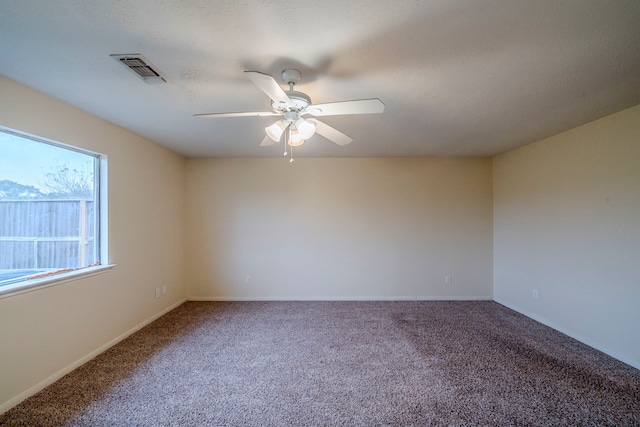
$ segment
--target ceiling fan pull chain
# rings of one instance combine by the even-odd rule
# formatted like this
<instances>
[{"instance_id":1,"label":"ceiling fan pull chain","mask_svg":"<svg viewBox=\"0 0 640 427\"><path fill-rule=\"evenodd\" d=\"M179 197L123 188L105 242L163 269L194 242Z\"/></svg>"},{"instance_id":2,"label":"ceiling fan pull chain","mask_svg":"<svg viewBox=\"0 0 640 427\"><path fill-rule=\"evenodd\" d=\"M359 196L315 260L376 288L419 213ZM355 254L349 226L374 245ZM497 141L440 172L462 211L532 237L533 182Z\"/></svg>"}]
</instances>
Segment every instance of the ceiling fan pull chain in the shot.
<instances>
[{"instance_id":1,"label":"ceiling fan pull chain","mask_svg":"<svg viewBox=\"0 0 640 427\"><path fill-rule=\"evenodd\" d=\"M292 163L294 161L293 154L293 148L295 147L291 146L291 157L289 162Z\"/></svg>"},{"instance_id":2,"label":"ceiling fan pull chain","mask_svg":"<svg viewBox=\"0 0 640 427\"><path fill-rule=\"evenodd\" d=\"M288 137L289 131L288 128L285 132L285 135L283 139L284 143L284 156L286 157L288 153L287 154Z\"/></svg>"}]
</instances>

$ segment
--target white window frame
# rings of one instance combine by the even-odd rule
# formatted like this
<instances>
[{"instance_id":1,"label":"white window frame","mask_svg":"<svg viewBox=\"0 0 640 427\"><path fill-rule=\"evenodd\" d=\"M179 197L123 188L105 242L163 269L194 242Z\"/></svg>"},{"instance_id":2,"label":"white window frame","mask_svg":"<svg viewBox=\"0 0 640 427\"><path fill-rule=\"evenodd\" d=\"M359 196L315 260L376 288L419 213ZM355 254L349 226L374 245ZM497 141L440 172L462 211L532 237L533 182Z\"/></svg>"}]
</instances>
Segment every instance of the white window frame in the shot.
<instances>
[{"instance_id":1,"label":"white window frame","mask_svg":"<svg viewBox=\"0 0 640 427\"><path fill-rule=\"evenodd\" d=\"M98 265L80 268L72 271L58 273L43 277L18 281L0 286L0 298L3 298L52 286L102 273L111 269L115 266L109 263L108 246L108 203L107 196L108 192L107 165L107 156L90 150L73 146L5 127L0 126L0 132L22 138L30 139L35 142L46 144L59 148L77 152L97 158L94 164L94 183L96 187L97 196L95 197L97 221L96 226L96 237L99 241L97 251Z\"/></svg>"}]
</instances>

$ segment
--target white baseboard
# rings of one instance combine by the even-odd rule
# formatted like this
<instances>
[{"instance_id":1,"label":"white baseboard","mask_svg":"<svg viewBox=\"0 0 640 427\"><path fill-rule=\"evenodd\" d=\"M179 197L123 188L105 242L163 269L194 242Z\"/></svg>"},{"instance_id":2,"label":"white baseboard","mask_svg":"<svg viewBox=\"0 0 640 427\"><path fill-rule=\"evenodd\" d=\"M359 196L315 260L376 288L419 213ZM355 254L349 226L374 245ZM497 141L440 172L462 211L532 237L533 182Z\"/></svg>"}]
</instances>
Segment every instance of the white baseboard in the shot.
<instances>
[{"instance_id":1,"label":"white baseboard","mask_svg":"<svg viewBox=\"0 0 640 427\"><path fill-rule=\"evenodd\" d=\"M119 336L79 359L33 386L11 399L1 404L0 405L0 414L5 412L22 402L22 401L35 394L84 364L126 338L184 303L187 299L182 299L164 310L145 320Z\"/></svg>"},{"instance_id":2,"label":"white baseboard","mask_svg":"<svg viewBox=\"0 0 640 427\"><path fill-rule=\"evenodd\" d=\"M364 297L249 297L227 296L193 296L186 299L189 301L209 301L213 302L254 301L492 301L493 297L481 296L469 296L461 297L439 296L404 296L382 297L378 296Z\"/></svg>"},{"instance_id":3,"label":"white baseboard","mask_svg":"<svg viewBox=\"0 0 640 427\"><path fill-rule=\"evenodd\" d=\"M520 308L498 298L492 299L497 303L498 303L523 315L554 329L574 339L583 343L616 359L637 369L640 369L640 361L631 360L622 356L611 350L601 346L593 342L562 327L547 319L534 314Z\"/></svg>"}]
</instances>

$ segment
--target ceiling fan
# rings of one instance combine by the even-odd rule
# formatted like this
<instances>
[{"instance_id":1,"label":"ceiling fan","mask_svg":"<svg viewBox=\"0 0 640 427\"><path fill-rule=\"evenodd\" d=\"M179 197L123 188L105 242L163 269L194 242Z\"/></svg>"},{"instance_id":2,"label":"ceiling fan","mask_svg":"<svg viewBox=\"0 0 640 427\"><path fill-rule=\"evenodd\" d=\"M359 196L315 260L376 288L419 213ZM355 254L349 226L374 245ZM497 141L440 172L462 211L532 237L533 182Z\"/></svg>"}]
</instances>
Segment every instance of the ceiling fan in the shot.
<instances>
[{"instance_id":1,"label":"ceiling fan","mask_svg":"<svg viewBox=\"0 0 640 427\"><path fill-rule=\"evenodd\" d=\"M303 117L309 115L315 117L338 115L383 113L385 105L377 98L318 104L312 104L310 97L304 93L292 89L300 81L301 73L296 69L285 69L282 73L282 79L289 86L289 90L283 90L271 75L255 71L248 71L244 72L257 86L271 98L272 111L264 112L238 112L197 114L193 117L204 118L248 117L283 116L273 124L265 128L266 135L259 146L267 146L272 145L281 140L283 133L285 136L285 143L293 147L301 145L309 138L316 133L341 146L352 142L352 138L316 119Z\"/></svg>"}]
</instances>

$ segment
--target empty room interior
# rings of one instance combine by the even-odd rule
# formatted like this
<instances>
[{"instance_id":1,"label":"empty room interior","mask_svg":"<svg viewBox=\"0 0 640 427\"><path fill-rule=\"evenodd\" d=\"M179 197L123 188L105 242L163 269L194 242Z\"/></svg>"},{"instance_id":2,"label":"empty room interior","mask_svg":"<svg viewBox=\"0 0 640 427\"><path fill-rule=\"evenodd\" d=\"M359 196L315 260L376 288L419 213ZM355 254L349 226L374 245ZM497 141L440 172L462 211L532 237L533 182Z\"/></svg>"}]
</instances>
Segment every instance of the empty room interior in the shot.
<instances>
[{"instance_id":1,"label":"empty room interior","mask_svg":"<svg viewBox=\"0 0 640 427\"><path fill-rule=\"evenodd\" d=\"M640 2L520 1L158 1L8 1L0 1L0 150L0 234L0 404L0 425L640 425ZM34 193L8 191L35 156L29 149L12 158L7 154L16 140L87 155L94 163L94 254L74 266L18 266L16 248L28 238L10 234L25 217L11 216L11 206L34 204ZM35 180L29 185L51 204L62 203Z\"/></svg>"}]
</instances>

